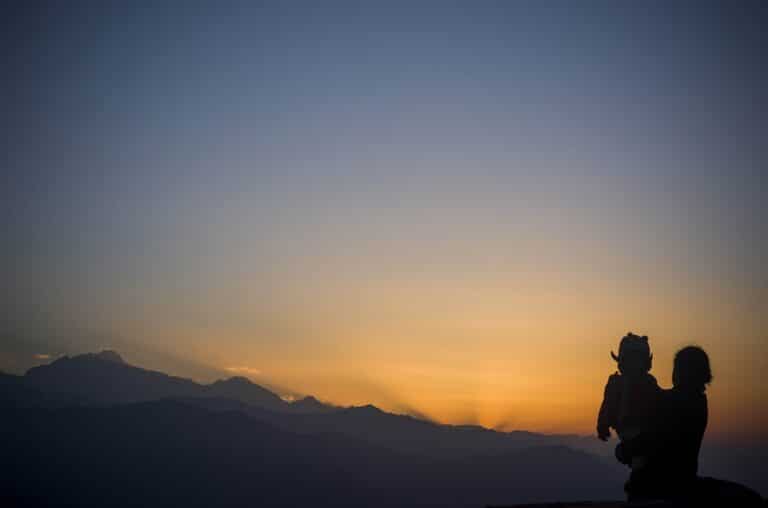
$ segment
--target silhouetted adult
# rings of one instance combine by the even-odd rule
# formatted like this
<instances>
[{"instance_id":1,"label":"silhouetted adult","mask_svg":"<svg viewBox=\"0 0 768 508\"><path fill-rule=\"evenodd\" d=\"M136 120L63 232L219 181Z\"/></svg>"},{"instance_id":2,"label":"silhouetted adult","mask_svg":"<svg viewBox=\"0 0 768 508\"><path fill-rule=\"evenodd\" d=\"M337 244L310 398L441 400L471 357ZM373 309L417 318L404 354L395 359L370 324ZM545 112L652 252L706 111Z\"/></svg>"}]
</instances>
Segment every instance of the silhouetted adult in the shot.
<instances>
[{"instance_id":1,"label":"silhouetted adult","mask_svg":"<svg viewBox=\"0 0 768 508\"><path fill-rule=\"evenodd\" d=\"M716 500L738 506L763 505L761 497L747 488L730 482L697 476L699 451L708 420L708 406L705 391L712 378L709 359L705 351L694 345L682 349L675 355L673 373L673 389L661 391L657 414L651 429L619 444L616 451L617 458L624 463L631 463L632 456L644 456L649 458L646 467L633 469L626 487L629 500L654 499L678 500L695 504L712 502Z\"/></svg>"}]
</instances>

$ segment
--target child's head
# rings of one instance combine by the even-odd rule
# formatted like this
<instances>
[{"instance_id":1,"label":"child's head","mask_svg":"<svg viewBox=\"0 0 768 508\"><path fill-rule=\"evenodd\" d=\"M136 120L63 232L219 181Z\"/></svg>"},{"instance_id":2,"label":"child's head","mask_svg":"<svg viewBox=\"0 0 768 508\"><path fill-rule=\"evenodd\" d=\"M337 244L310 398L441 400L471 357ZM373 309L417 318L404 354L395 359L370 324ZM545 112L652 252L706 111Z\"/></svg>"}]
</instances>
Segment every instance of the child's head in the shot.
<instances>
[{"instance_id":1,"label":"child's head","mask_svg":"<svg viewBox=\"0 0 768 508\"><path fill-rule=\"evenodd\" d=\"M711 383L712 377L708 355L702 348L695 346L688 346L677 352L674 359L673 376L673 385L677 388L689 389L704 393L707 384Z\"/></svg>"},{"instance_id":2,"label":"child's head","mask_svg":"<svg viewBox=\"0 0 768 508\"><path fill-rule=\"evenodd\" d=\"M611 351L612 358L618 362L618 369L623 374L642 374L650 371L652 364L652 353L651 355L647 336L639 336L630 332L621 339L618 356Z\"/></svg>"}]
</instances>

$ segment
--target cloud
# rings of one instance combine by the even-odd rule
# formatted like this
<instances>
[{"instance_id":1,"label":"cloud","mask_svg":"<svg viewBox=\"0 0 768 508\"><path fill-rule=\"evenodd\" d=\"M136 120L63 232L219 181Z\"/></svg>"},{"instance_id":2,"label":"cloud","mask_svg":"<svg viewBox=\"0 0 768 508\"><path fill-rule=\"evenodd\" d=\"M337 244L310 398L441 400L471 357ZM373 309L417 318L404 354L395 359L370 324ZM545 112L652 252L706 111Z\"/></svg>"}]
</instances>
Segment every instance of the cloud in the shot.
<instances>
[{"instance_id":1,"label":"cloud","mask_svg":"<svg viewBox=\"0 0 768 508\"><path fill-rule=\"evenodd\" d=\"M223 369L231 373L252 375L256 376L261 374L261 371L258 369L246 366L230 366Z\"/></svg>"}]
</instances>

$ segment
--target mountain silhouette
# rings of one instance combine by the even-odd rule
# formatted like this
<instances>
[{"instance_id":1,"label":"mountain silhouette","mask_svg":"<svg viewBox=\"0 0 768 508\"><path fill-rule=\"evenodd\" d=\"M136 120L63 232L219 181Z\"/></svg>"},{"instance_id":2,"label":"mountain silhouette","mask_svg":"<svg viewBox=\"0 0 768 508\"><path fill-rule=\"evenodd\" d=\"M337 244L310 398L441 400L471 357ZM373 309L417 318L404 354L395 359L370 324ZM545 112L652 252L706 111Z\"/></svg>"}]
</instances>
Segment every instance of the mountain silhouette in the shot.
<instances>
[{"instance_id":1,"label":"mountain silhouette","mask_svg":"<svg viewBox=\"0 0 768 508\"><path fill-rule=\"evenodd\" d=\"M623 472L617 465L593 455L558 445L554 437L525 433L501 433L473 426L442 425L407 416L388 413L372 405L344 408L324 404L311 396L289 404L270 391L243 378L233 378L206 385L129 365L114 351L63 358L29 370L24 376L0 375L1 433L14 439L3 439L0 487L2 505L142 506L163 504L193 506L450 506L480 506L486 503L555 500L565 496L573 498L620 498Z\"/></svg>"},{"instance_id":2,"label":"mountain silhouette","mask_svg":"<svg viewBox=\"0 0 768 508\"><path fill-rule=\"evenodd\" d=\"M159 505L190 506L441 506L448 507L481 506L487 502L531 502L566 497L585 499L619 496L621 472L592 456L563 447L547 447L491 456L440 461L401 453L338 434L305 435L288 432L233 411L214 412L180 402L165 400L108 407L42 408L6 408L0 426L0 432L15 439L4 440L0 490L5 506L155 506Z\"/></svg>"},{"instance_id":3,"label":"mountain silhouette","mask_svg":"<svg viewBox=\"0 0 768 508\"><path fill-rule=\"evenodd\" d=\"M277 395L270 391L252 382L244 377L233 377L231 378L217 381L209 385L203 386L202 392L204 396L215 397L228 398L242 402L250 405L274 409L285 409L289 405Z\"/></svg>"},{"instance_id":4,"label":"mountain silhouette","mask_svg":"<svg viewBox=\"0 0 768 508\"><path fill-rule=\"evenodd\" d=\"M207 397L225 398L240 401L249 405L280 411L309 412L330 409L318 402L301 404L294 409L292 404L284 401L277 395L243 377L233 377L205 385L186 379L134 366L127 363L115 351L103 351L99 353L89 353L72 357L62 357L49 364L31 368L23 377L23 384L54 394L78 400L84 404L100 404L104 405L137 402L168 398Z\"/></svg>"},{"instance_id":5,"label":"mountain silhouette","mask_svg":"<svg viewBox=\"0 0 768 508\"><path fill-rule=\"evenodd\" d=\"M142 369L125 363L120 356L112 352L103 352L96 354L91 353L70 357L64 356L47 365L30 368L24 376L24 384L52 393L70 396L88 404L110 404L134 402L180 396L191 396L201 394L201 386L190 380L172 376L159 372Z\"/></svg>"},{"instance_id":6,"label":"mountain silhouette","mask_svg":"<svg viewBox=\"0 0 768 508\"><path fill-rule=\"evenodd\" d=\"M338 411L340 408L320 401L313 396L310 395L295 401L290 404L289 408L290 412L302 414L321 413L330 413Z\"/></svg>"},{"instance_id":7,"label":"mountain silhouette","mask_svg":"<svg viewBox=\"0 0 768 508\"><path fill-rule=\"evenodd\" d=\"M98 353L87 354L84 356L91 356L100 360L110 362L121 364L125 364L125 362L121 356L117 352L113 350L104 350Z\"/></svg>"},{"instance_id":8,"label":"mountain silhouette","mask_svg":"<svg viewBox=\"0 0 768 508\"><path fill-rule=\"evenodd\" d=\"M114 350L62 358L18 376L0 373L0 431L4 437L0 451L0 506L137 506L141 505L294 506L482 506L576 499L621 499L626 471L610 456L610 446L587 437L547 435L521 431L500 432L473 425L444 425L405 415L391 414L375 406L339 407L320 402L312 396L290 403L246 378L236 377L205 384L129 365ZM765 462L749 461L752 480Z\"/></svg>"},{"instance_id":9,"label":"mountain silhouette","mask_svg":"<svg viewBox=\"0 0 768 508\"><path fill-rule=\"evenodd\" d=\"M81 405L108 405L164 399L182 400L189 404L216 411L233 410L244 412L253 418L292 432L311 434L334 432L406 453L416 453L435 458L454 458L463 456L516 450L532 446L563 444L559 437L523 432L499 432L472 425L442 425L410 416L387 413L372 405L342 408L325 404L310 396L291 403L284 401L277 395L243 377L233 377L207 385L130 365L112 351L61 358L49 364L30 369L19 381L27 387L49 394L48 400L54 397L77 402Z\"/></svg>"}]
</instances>

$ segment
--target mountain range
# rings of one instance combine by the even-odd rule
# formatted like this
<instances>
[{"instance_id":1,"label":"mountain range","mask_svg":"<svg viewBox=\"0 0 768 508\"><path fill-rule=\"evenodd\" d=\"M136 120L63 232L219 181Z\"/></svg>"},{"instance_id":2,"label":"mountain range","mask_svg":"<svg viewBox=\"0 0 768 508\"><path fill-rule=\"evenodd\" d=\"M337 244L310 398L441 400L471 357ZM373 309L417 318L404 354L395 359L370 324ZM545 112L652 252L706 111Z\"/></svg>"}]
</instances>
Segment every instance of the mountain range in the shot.
<instances>
[{"instance_id":1,"label":"mountain range","mask_svg":"<svg viewBox=\"0 0 768 508\"><path fill-rule=\"evenodd\" d=\"M521 431L499 432L474 425L442 425L409 416L388 413L372 405L353 407L339 407L323 403L311 396L291 402L285 401L277 395L243 377L231 377L208 385L129 365L113 350L57 359L52 363L30 369L24 376L8 377L9 381L37 392L42 399L37 405L50 405L52 400L61 405L100 406L171 399L214 411L238 411L258 420L296 433L313 434L334 432L358 438L405 453L414 453L437 458L457 458L465 455L517 450L532 446L565 444L570 436L553 436ZM34 397L26 397L25 404L35 404Z\"/></svg>"},{"instance_id":2,"label":"mountain range","mask_svg":"<svg viewBox=\"0 0 768 508\"><path fill-rule=\"evenodd\" d=\"M114 351L61 358L30 370L23 376L0 374L0 431L3 435L0 498L8 506L141 506L165 504L184 506L446 506L455 507L582 499L620 499L627 471L608 456L589 452L584 438L522 432L501 432L470 425L443 425L409 416L388 413L374 406L339 407L321 402L311 396L291 403L245 378L235 377L205 384L129 365Z\"/></svg>"}]
</instances>

